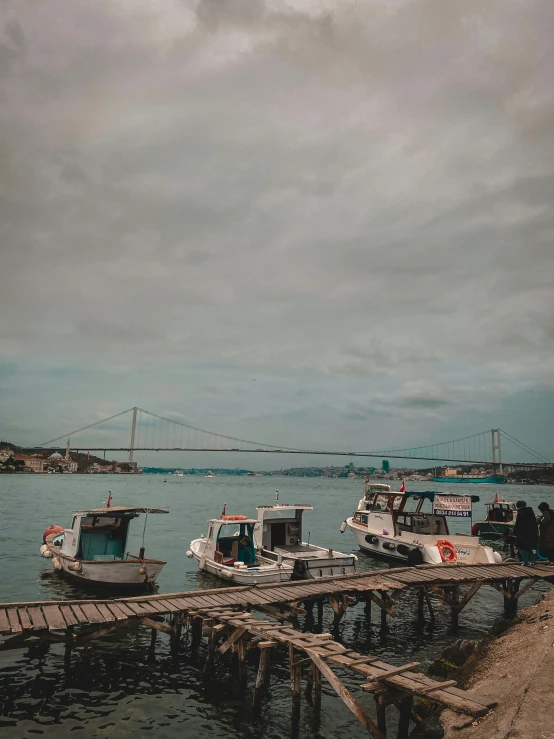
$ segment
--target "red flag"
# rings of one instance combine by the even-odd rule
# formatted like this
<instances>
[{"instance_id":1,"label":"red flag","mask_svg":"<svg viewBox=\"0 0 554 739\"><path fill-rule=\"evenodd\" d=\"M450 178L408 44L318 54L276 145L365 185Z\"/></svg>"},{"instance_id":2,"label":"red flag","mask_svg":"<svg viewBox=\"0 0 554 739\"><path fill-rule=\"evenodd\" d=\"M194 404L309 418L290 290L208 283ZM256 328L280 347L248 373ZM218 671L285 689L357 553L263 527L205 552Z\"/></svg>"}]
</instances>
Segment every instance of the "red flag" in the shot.
<instances>
[{"instance_id":1,"label":"red flag","mask_svg":"<svg viewBox=\"0 0 554 739\"><path fill-rule=\"evenodd\" d=\"M109 491L109 495L106 503L106 507L109 508L111 506L112 496L111 491Z\"/></svg>"},{"instance_id":2,"label":"red flag","mask_svg":"<svg viewBox=\"0 0 554 739\"><path fill-rule=\"evenodd\" d=\"M399 492L405 493L405 482L406 481L402 480L402 485L400 487Z\"/></svg>"},{"instance_id":3,"label":"red flag","mask_svg":"<svg viewBox=\"0 0 554 739\"><path fill-rule=\"evenodd\" d=\"M225 503L219 518L222 519L226 516L226 503Z\"/></svg>"},{"instance_id":4,"label":"red flag","mask_svg":"<svg viewBox=\"0 0 554 739\"><path fill-rule=\"evenodd\" d=\"M499 502L499 498L498 491L497 491L494 499L494 503L498 503Z\"/></svg>"}]
</instances>

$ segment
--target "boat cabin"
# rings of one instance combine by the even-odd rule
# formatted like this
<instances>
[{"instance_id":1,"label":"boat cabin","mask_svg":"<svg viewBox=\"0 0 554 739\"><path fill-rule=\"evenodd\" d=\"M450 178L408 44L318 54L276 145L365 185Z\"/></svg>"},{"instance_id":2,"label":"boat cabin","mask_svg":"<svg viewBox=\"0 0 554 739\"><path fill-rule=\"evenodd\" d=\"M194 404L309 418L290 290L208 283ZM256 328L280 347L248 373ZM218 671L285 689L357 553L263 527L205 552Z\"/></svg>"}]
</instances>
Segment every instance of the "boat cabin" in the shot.
<instances>
[{"instance_id":1,"label":"boat cabin","mask_svg":"<svg viewBox=\"0 0 554 739\"><path fill-rule=\"evenodd\" d=\"M504 501L495 501L486 503L487 515L486 520L490 522L501 523L515 523L516 511L515 503Z\"/></svg>"},{"instance_id":2,"label":"boat cabin","mask_svg":"<svg viewBox=\"0 0 554 739\"><path fill-rule=\"evenodd\" d=\"M256 529L256 545L265 551L274 551L278 549L293 552L299 552L310 548L303 544L302 529L302 521L303 513L307 510L313 510L313 506L306 504L297 504L293 505L280 504L268 506L257 506L258 518Z\"/></svg>"},{"instance_id":3,"label":"boat cabin","mask_svg":"<svg viewBox=\"0 0 554 739\"><path fill-rule=\"evenodd\" d=\"M254 528L257 523L256 519L249 519L245 516L227 516L220 519L209 520L208 534L204 551L206 556L217 563L232 567L236 563L242 563L248 565L256 565L256 558Z\"/></svg>"},{"instance_id":4,"label":"boat cabin","mask_svg":"<svg viewBox=\"0 0 554 739\"><path fill-rule=\"evenodd\" d=\"M71 528L64 529L63 533L53 539L53 544L59 547L62 553L79 560L88 561L106 561L126 559L128 555L126 551L129 529L131 521L142 513L168 513L168 511L159 509L117 507L101 508L75 512Z\"/></svg>"},{"instance_id":5,"label":"boat cabin","mask_svg":"<svg viewBox=\"0 0 554 739\"><path fill-rule=\"evenodd\" d=\"M437 493L433 491L400 493L396 492L383 493L378 491L366 505L366 510L359 510L354 513L353 521L373 529L380 528L386 530L388 535L401 536L402 532L407 532L424 535L448 535L449 531L446 515L435 514L433 504L436 496L446 495L450 498L471 498L472 502L478 502L478 496L459 496ZM413 501L415 505L415 510L406 510L406 506L409 501ZM431 504L431 512L423 511L424 505L428 500Z\"/></svg>"}]
</instances>

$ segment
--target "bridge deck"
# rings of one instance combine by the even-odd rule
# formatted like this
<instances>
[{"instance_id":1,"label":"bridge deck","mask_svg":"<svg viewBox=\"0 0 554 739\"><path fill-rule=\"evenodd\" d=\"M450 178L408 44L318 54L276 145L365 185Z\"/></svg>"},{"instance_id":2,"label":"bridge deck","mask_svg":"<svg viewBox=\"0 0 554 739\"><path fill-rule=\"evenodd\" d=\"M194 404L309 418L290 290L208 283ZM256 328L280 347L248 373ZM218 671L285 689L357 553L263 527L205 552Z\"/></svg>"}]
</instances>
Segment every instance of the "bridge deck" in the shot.
<instances>
[{"instance_id":1,"label":"bridge deck","mask_svg":"<svg viewBox=\"0 0 554 739\"><path fill-rule=\"evenodd\" d=\"M533 568L525 568L516 564L488 564L484 565L451 565L445 566L429 565L373 571L350 576L338 576L316 580L291 582L253 586L228 587L216 589L99 600L76 600L0 603L0 635L17 635L32 631L55 631L88 624L105 624L154 615L169 615L197 609L248 606L256 608L278 604L289 604L300 601L309 601L346 594L377 592L398 594L407 588L436 587L440 588L468 584L492 584L528 580L525 589L539 579L554 577L554 569L539 565Z\"/></svg>"}]
</instances>

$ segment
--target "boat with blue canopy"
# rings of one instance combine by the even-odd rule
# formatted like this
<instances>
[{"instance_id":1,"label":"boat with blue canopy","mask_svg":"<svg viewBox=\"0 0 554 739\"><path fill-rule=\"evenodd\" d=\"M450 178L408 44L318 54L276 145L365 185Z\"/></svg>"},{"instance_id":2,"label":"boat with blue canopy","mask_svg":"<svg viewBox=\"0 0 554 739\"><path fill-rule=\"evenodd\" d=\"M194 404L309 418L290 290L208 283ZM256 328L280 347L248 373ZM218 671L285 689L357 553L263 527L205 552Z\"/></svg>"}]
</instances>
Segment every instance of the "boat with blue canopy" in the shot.
<instances>
[{"instance_id":1,"label":"boat with blue canopy","mask_svg":"<svg viewBox=\"0 0 554 739\"><path fill-rule=\"evenodd\" d=\"M501 556L489 546L481 544L477 538L471 536L471 532L464 533L450 532L449 518L468 519L471 527L472 504L480 501L477 495L462 495L436 491L402 491L382 490L370 491L369 496L366 489L366 495L361 500L354 514L343 522L340 531L351 530L361 550L374 557L412 565L423 564L480 564L500 562Z\"/></svg>"}]
</instances>

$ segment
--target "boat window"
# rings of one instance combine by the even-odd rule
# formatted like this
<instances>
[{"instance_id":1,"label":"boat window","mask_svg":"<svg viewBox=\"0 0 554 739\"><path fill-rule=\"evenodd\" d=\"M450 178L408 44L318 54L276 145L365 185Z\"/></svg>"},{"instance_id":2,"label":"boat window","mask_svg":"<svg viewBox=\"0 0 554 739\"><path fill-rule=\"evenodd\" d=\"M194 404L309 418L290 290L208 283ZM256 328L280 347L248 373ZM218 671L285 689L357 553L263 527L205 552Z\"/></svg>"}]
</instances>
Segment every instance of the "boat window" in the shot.
<instances>
[{"instance_id":1,"label":"boat window","mask_svg":"<svg viewBox=\"0 0 554 739\"><path fill-rule=\"evenodd\" d=\"M207 539L212 539L213 537L213 526L211 525L209 526L208 535Z\"/></svg>"},{"instance_id":2,"label":"boat window","mask_svg":"<svg viewBox=\"0 0 554 739\"><path fill-rule=\"evenodd\" d=\"M375 498L370 510L377 511L389 511L389 495L377 495Z\"/></svg>"},{"instance_id":3,"label":"boat window","mask_svg":"<svg viewBox=\"0 0 554 739\"><path fill-rule=\"evenodd\" d=\"M254 524L237 521L232 523L224 524L220 527L217 537L217 541L216 550L221 552L225 564L236 561L243 562L247 564L256 562L253 531Z\"/></svg>"}]
</instances>

